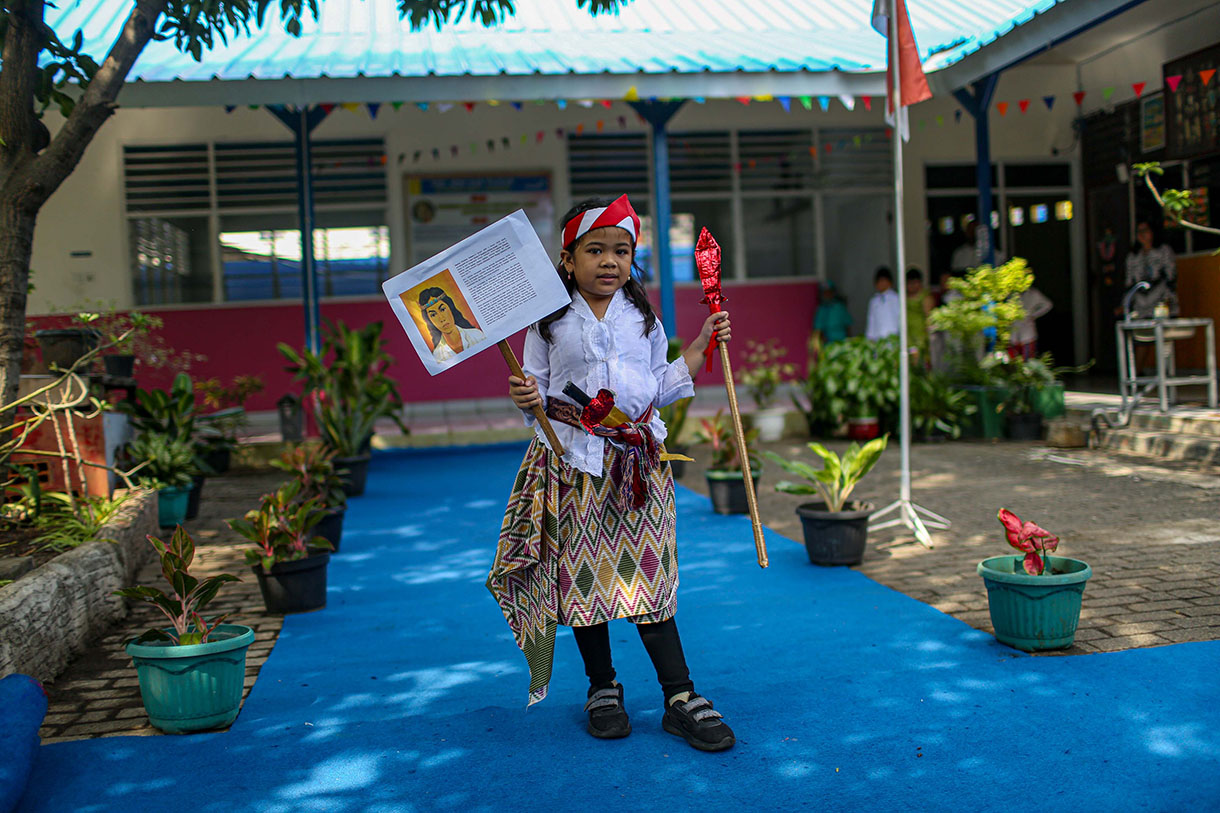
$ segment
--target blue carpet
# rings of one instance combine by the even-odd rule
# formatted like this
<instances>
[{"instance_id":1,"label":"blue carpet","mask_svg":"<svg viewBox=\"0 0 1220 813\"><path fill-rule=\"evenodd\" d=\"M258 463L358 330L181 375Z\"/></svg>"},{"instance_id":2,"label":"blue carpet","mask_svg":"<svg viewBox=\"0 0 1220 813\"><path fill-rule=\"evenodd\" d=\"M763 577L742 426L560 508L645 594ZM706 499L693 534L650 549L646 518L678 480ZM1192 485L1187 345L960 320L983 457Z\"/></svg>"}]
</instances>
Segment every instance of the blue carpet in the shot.
<instances>
[{"instance_id":1,"label":"blue carpet","mask_svg":"<svg viewBox=\"0 0 1220 813\"><path fill-rule=\"evenodd\" d=\"M1074 811L1220 809L1220 709L1216 687L1220 641L1078 657L1024 657L954 619L847 569L814 568L797 544L770 533L771 568L758 569L747 518L713 515L705 498L679 488L680 626L696 686L726 713L740 744L722 755L701 754L660 729L660 692L638 636L626 621L611 625L616 661L635 732L623 741L595 741L583 731L584 674L570 631L561 630L550 698L526 711L528 672L496 605L483 586L505 501L524 447L514 445L449 452L384 453L374 456L367 493L349 508L342 553L332 559L328 609L291 617L231 731L193 736L96 739L41 747L21 812L165 811L286 813L290 811L697 810L1004 810L1022 808Z\"/></svg>"}]
</instances>

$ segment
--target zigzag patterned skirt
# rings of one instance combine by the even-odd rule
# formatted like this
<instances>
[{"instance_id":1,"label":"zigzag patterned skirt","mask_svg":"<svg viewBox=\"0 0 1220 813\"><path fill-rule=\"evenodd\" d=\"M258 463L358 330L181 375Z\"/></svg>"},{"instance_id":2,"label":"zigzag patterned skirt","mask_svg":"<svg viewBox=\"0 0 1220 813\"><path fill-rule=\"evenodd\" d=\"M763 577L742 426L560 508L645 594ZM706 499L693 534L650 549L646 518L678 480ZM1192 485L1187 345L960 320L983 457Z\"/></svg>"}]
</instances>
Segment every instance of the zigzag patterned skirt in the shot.
<instances>
[{"instance_id":1,"label":"zigzag patterned skirt","mask_svg":"<svg viewBox=\"0 0 1220 813\"><path fill-rule=\"evenodd\" d=\"M648 497L643 510L623 512L619 498L622 451L608 442L602 470L610 476L593 477L561 462L547 446L534 438L519 469L504 518L495 559L487 583L526 658L530 671L529 705L544 699L551 674L557 625L590 626L621 617L635 623L663 622L675 614L678 571L675 544L674 484L669 464L663 464L652 471L647 481Z\"/></svg>"}]
</instances>

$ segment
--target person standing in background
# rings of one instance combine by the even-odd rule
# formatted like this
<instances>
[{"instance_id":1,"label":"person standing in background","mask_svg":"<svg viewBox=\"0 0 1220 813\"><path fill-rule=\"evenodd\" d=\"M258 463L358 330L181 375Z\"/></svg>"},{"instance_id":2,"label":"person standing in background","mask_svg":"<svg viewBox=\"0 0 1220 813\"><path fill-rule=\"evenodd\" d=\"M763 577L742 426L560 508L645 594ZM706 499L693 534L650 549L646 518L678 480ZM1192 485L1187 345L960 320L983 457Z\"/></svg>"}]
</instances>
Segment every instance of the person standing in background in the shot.
<instances>
[{"instance_id":1,"label":"person standing in background","mask_svg":"<svg viewBox=\"0 0 1220 813\"><path fill-rule=\"evenodd\" d=\"M1031 286L1019 296L1025 313L1024 319L1012 323L1008 353L1011 358L1032 359L1037 353L1037 341L1038 335L1035 321L1050 312L1053 307L1052 301L1036 288Z\"/></svg>"},{"instance_id":2,"label":"person standing in background","mask_svg":"<svg viewBox=\"0 0 1220 813\"><path fill-rule=\"evenodd\" d=\"M844 300L832 282L827 281L821 285L822 299L816 310L812 327L824 345L848 338L853 319L847 308Z\"/></svg>"},{"instance_id":3,"label":"person standing in background","mask_svg":"<svg viewBox=\"0 0 1220 813\"><path fill-rule=\"evenodd\" d=\"M897 334L899 330L900 314L900 305L899 296L893 288L893 274L887 266L880 266L875 273L874 282L875 292L869 302L866 326L866 338L873 341Z\"/></svg>"},{"instance_id":4,"label":"person standing in background","mask_svg":"<svg viewBox=\"0 0 1220 813\"><path fill-rule=\"evenodd\" d=\"M1166 305L1171 316L1179 315L1176 291L1177 273L1176 258L1172 248L1164 242L1162 235L1149 219L1141 219L1136 226L1136 242L1126 260L1126 285L1128 289L1140 282L1148 282L1151 287L1136 292L1131 299L1131 309L1133 318L1152 318L1155 314L1156 306L1162 303Z\"/></svg>"},{"instance_id":5,"label":"person standing in background","mask_svg":"<svg viewBox=\"0 0 1220 813\"><path fill-rule=\"evenodd\" d=\"M927 367L929 363L929 339L927 317L934 306L934 297L924 289L922 270L912 266L906 273L907 346L919 366Z\"/></svg>"}]
</instances>

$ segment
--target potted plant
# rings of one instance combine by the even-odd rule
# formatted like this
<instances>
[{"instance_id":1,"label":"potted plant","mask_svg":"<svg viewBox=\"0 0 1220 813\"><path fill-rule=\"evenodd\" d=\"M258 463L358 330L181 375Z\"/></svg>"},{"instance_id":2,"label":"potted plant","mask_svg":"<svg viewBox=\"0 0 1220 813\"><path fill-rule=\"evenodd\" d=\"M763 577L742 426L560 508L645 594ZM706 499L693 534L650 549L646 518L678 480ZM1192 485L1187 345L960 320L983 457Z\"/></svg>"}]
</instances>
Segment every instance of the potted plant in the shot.
<instances>
[{"instance_id":1,"label":"potted plant","mask_svg":"<svg viewBox=\"0 0 1220 813\"><path fill-rule=\"evenodd\" d=\"M283 343L277 347L288 362L286 369L305 384L307 399L316 420L323 444L336 453L335 463L343 476L348 496L357 496L364 491L372 435L377 421L382 418L392 419L405 434L409 431L399 417L403 404L395 382L386 373L393 359L384 349L386 343L381 334L383 323L374 322L358 330L349 328L342 322L335 324L327 322L321 350L315 354L307 348L298 351Z\"/></svg>"},{"instance_id":2,"label":"potted plant","mask_svg":"<svg viewBox=\"0 0 1220 813\"><path fill-rule=\"evenodd\" d=\"M696 433L696 441L711 446L711 459L705 472L705 476L714 511L720 514L743 514L748 512L748 508L741 457L730 421L725 418L723 410L718 410L714 417L701 419L701 427ZM756 491L761 469L754 451L751 447L757 436L757 429L752 428L745 431L746 451L749 460L753 484Z\"/></svg>"},{"instance_id":3,"label":"potted plant","mask_svg":"<svg viewBox=\"0 0 1220 813\"><path fill-rule=\"evenodd\" d=\"M966 421L977 409L968 393L952 385L945 375L930 371L917 371L913 370L910 379L910 400L912 439L923 442L960 438Z\"/></svg>"},{"instance_id":4,"label":"potted plant","mask_svg":"<svg viewBox=\"0 0 1220 813\"><path fill-rule=\"evenodd\" d=\"M747 340L746 365L738 375L738 381L746 387L755 403L757 410L752 416L753 426L759 430L759 439L763 441L777 441L783 436L785 410L772 406L781 382L795 372L795 366L780 361L787 353L787 349L779 346L777 341L773 339L763 343Z\"/></svg>"},{"instance_id":5,"label":"potted plant","mask_svg":"<svg viewBox=\"0 0 1220 813\"><path fill-rule=\"evenodd\" d=\"M237 718L243 694L246 653L255 636L250 627L223 623L224 615L207 620L200 614L226 582L239 581L234 575L220 574L200 581L189 573L194 555L194 542L186 531L178 525L167 543L149 535L148 539L160 556L162 572L171 588L170 594L146 585L115 590L115 595L152 604L168 619L171 627L149 629L125 646L136 667L142 699L152 725L168 733L184 733L228 726Z\"/></svg>"},{"instance_id":6,"label":"potted plant","mask_svg":"<svg viewBox=\"0 0 1220 813\"><path fill-rule=\"evenodd\" d=\"M659 413L668 430L665 444L667 451L685 456L689 450L688 444L682 441L682 437L693 398L687 397L659 409ZM683 347L682 340L677 337L669 337L668 342L667 359L671 364L680 355ZM670 464L673 477L679 479L684 476L687 461L671 460Z\"/></svg>"},{"instance_id":7,"label":"potted plant","mask_svg":"<svg viewBox=\"0 0 1220 813\"><path fill-rule=\"evenodd\" d=\"M807 555L814 565L855 565L862 561L866 545L869 517L876 507L858 500L848 504L847 499L861 479L870 471L879 459L887 444L887 436L869 441L862 447L853 441L842 458L819 443L813 442L806 445L823 460L823 468L817 469L800 461L790 461L772 452L764 452L765 456L791 474L804 478L807 482L801 483L782 481L775 486L776 490L795 495L820 495L823 500L799 505L796 511L802 522Z\"/></svg>"},{"instance_id":8,"label":"potted plant","mask_svg":"<svg viewBox=\"0 0 1220 813\"><path fill-rule=\"evenodd\" d=\"M74 320L99 332L105 347L103 362L105 373L112 378L133 379L137 348L148 344L151 332L162 327L164 322L159 318L134 311L128 312L119 312L113 303L97 302L94 310L90 312L79 312Z\"/></svg>"},{"instance_id":9,"label":"potted plant","mask_svg":"<svg viewBox=\"0 0 1220 813\"><path fill-rule=\"evenodd\" d=\"M135 476L139 484L157 491L159 525L163 527L173 527L185 520L193 478L198 472L194 446L188 441L161 433L148 431L140 434L126 445L125 456L132 463L139 461L127 474Z\"/></svg>"},{"instance_id":10,"label":"potted plant","mask_svg":"<svg viewBox=\"0 0 1220 813\"><path fill-rule=\"evenodd\" d=\"M247 512L244 518L227 520L230 528L253 543L255 547L245 551L246 559L256 576L268 612L282 614L310 611L326 607L326 572L332 543L314 533L325 512L317 499L298 501L301 485L296 481L290 481L272 493L265 495L259 508Z\"/></svg>"},{"instance_id":11,"label":"potted plant","mask_svg":"<svg viewBox=\"0 0 1220 813\"><path fill-rule=\"evenodd\" d=\"M264 389L264 384L258 377L239 375L227 386L214 378L199 382L196 389L206 406L215 411L198 417L200 426L201 454L210 468L218 474L229 471L232 451L237 448L241 432L248 424L244 402Z\"/></svg>"},{"instance_id":12,"label":"potted plant","mask_svg":"<svg viewBox=\"0 0 1220 813\"><path fill-rule=\"evenodd\" d=\"M1022 554L992 557L979 562L977 569L987 588L990 615L997 640L1024 652L1065 648L1072 645L1078 623L1085 584L1092 574L1090 566L1081 560L1049 555L1058 548L1059 539L1032 522L1023 522L1009 509L1000 509L998 518L1004 528L1007 541Z\"/></svg>"},{"instance_id":13,"label":"potted plant","mask_svg":"<svg viewBox=\"0 0 1220 813\"><path fill-rule=\"evenodd\" d=\"M52 370L56 369L66 371L70 369L83 357L98 346L103 334L94 328L81 325L68 327L40 329L34 334L40 348L43 361Z\"/></svg>"},{"instance_id":14,"label":"potted plant","mask_svg":"<svg viewBox=\"0 0 1220 813\"><path fill-rule=\"evenodd\" d=\"M302 444L284 453L279 460L270 462L273 467L291 474L300 487L296 500L300 503L316 500L326 513L315 529L315 533L331 543L333 552L339 552L347 499L342 479L335 469L333 451L317 445L306 445Z\"/></svg>"}]
</instances>

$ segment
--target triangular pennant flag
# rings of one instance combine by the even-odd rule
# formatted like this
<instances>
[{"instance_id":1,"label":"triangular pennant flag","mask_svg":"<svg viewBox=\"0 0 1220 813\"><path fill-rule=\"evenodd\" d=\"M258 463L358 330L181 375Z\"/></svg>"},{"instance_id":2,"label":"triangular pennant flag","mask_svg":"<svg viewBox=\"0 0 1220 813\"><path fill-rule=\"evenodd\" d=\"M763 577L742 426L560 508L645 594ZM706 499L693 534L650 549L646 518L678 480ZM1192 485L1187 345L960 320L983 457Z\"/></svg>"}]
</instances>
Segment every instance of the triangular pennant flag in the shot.
<instances>
[{"instance_id":1,"label":"triangular pennant flag","mask_svg":"<svg viewBox=\"0 0 1220 813\"><path fill-rule=\"evenodd\" d=\"M862 96L861 100L866 111L872 111L872 98L869 96Z\"/></svg>"},{"instance_id":2,"label":"triangular pennant flag","mask_svg":"<svg viewBox=\"0 0 1220 813\"><path fill-rule=\"evenodd\" d=\"M1115 87L1111 86L1103 88L1102 95L1103 101L1109 101L1113 95L1116 89Z\"/></svg>"},{"instance_id":3,"label":"triangular pennant flag","mask_svg":"<svg viewBox=\"0 0 1220 813\"><path fill-rule=\"evenodd\" d=\"M774 97L770 95L756 95L754 99L761 102L772 101Z\"/></svg>"},{"instance_id":4,"label":"triangular pennant flag","mask_svg":"<svg viewBox=\"0 0 1220 813\"><path fill-rule=\"evenodd\" d=\"M936 115L935 119L937 126L943 126L944 123L944 119L943 115Z\"/></svg>"},{"instance_id":5,"label":"triangular pennant flag","mask_svg":"<svg viewBox=\"0 0 1220 813\"><path fill-rule=\"evenodd\" d=\"M752 97L746 96L739 96L734 99L744 105L749 105Z\"/></svg>"},{"instance_id":6,"label":"triangular pennant flag","mask_svg":"<svg viewBox=\"0 0 1220 813\"><path fill-rule=\"evenodd\" d=\"M639 95L636 86L630 86L625 95L624 96L624 100L630 102L639 100Z\"/></svg>"},{"instance_id":7,"label":"triangular pennant flag","mask_svg":"<svg viewBox=\"0 0 1220 813\"><path fill-rule=\"evenodd\" d=\"M1086 95L1086 91L1077 91L1072 94L1076 105L1081 106Z\"/></svg>"},{"instance_id":8,"label":"triangular pennant flag","mask_svg":"<svg viewBox=\"0 0 1220 813\"><path fill-rule=\"evenodd\" d=\"M477 145L476 143L472 141L469 145L470 151L472 154L477 152Z\"/></svg>"},{"instance_id":9,"label":"triangular pennant flag","mask_svg":"<svg viewBox=\"0 0 1220 813\"><path fill-rule=\"evenodd\" d=\"M800 96L799 100L804 109L808 110L812 109L812 96Z\"/></svg>"},{"instance_id":10,"label":"triangular pennant flag","mask_svg":"<svg viewBox=\"0 0 1220 813\"><path fill-rule=\"evenodd\" d=\"M464 102L463 105L467 112L472 112L476 104L472 102Z\"/></svg>"},{"instance_id":11,"label":"triangular pennant flag","mask_svg":"<svg viewBox=\"0 0 1220 813\"><path fill-rule=\"evenodd\" d=\"M925 128L926 126L926 120L922 119L921 118L918 122L918 128L921 130Z\"/></svg>"},{"instance_id":12,"label":"triangular pennant flag","mask_svg":"<svg viewBox=\"0 0 1220 813\"><path fill-rule=\"evenodd\" d=\"M742 164L740 162L736 162L735 164L734 162L734 170L736 173L740 173L742 168Z\"/></svg>"},{"instance_id":13,"label":"triangular pennant flag","mask_svg":"<svg viewBox=\"0 0 1220 813\"><path fill-rule=\"evenodd\" d=\"M514 109L518 111L522 109L522 103L518 101L510 102L510 104Z\"/></svg>"},{"instance_id":14,"label":"triangular pennant flag","mask_svg":"<svg viewBox=\"0 0 1220 813\"><path fill-rule=\"evenodd\" d=\"M495 145L494 139L488 139L486 143L487 143L487 150L494 153Z\"/></svg>"},{"instance_id":15,"label":"triangular pennant flag","mask_svg":"<svg viewBox=\"0 0 1220 813\"><path fill-rule=\"evenodd\" d=\"M394 110L397 111L401 108L404 103L400 101L398 102L392 102L391 105Z\"/></svg>"},{"instance_id":16,"label":"triangular pennant flag","mask_svg":"<svg viewBox=\"0 0 1220 813\"><path fill-rule=\"evenodd\" d=\"M561 139L565 137L565 132L564 128L560 127L556 129L556 137Z\"/></svg>"},{"instance_id":17,"label":"triangular pennant flag","mask_svg":"<svg viewBox=\"0 0 1220 813\"><path fill-rule=\"evenodd\" d=\"M438 103L437 106L440 112L444 113L453 108L454 105L451 103Z\"/></svg>"},{"instance_id":18,"label":"triangular pennant flag","mask_svg":"<svg viewBox=\"0 0 1220 813\"><path fill-rule=\"evenodd\" d=\"M520 141L522 145L524 145L528 143L528 134L524 133L521 136Z\"/></svg>"},{"instance_id":19,"label":"triangular pennant flag","mask_svg":"<svg viewBox=\"0 0 1220 813\"><path fill-rule=\"evenodd\" d=\"M360 107L359 103L342 103L341 106L344 110L351 112L357 112Z\"/></svg>"},{"instance_id":20,"label":"triangular pennant flag","mask_svg":"<svg viewBox=\"0 0 1220 813\"><path fill-rule=\"evenodd\" d=\"M1144 90L1146 86L1146 82L1138 82L1132 84L1132 88L1137 98L1141 97Z\"/></svg>"},{"instance_id":21,"label":"triangular pennant flag","mask_svg":"<svg viewBox=\"0 0 1220 813\"><path fill-rule=\"evenodd\" d=\"M1001 117L1005 116L1009 107L1009 102L998 102L996 106L999 113Z\"/></svg>"},{"instance_id":22,"label":"triangular pennant flag","mask_svg":"<svg viewBox=\"0 0 1220 813\"><path fill-rule=\"evenodd\" d=\"M832 152L832 144L827 142L824 146L824 152L828 154Z\"/></svg>"},{"instance_id":23,"label":"triangular pennant flag","mask_svg":"<svg viewBox=\"0 0 1220 813\"><path fill-rule=\"evenodd\" d=\"M1165 82L1168 86L1171 92L1176 92L1177 89L1183 77L1182 75L1171 76L1165 77Z\"/></svg>"},{"instance_id":24,"label":"triangular pennant flag","mask_svg":"<svg viewBox=\"0 0 1220 813\"><path fill-rule=\"evenodd\" d=\"M510 148L510 139L506 136L501 139L503 148L508 149Z\"/></svg>"},{"instance_id":25,"label":"triangular pennant flag","mask_svg":"<svg viewBox=\"0 0 1220 813\"><path fill-rule=\"evenodd\" d=\"M604 120L599 119L596 123L596 127L598 132L604 132Z\"/></svg>"},{"instance_id":26,"label":"triangular pennant flag","mask_svg":"<svg viewBox=\"0 0 1220 813\"><path fill-rule=\"evenodd\" d=\"M566 109L567 101L563 99L557 99L556 102L557 107L560 111Z\"/></svg>"},{"instance_id":27,"label":"triangular pennant flag","mask_svg":"<svg viewBox=\"0 0 1220 813\"><path fill-rule=\"evenodd\" d=\"M419 102L415 104L419 110L427 112L428 108L428 102Z\"/></svg>"},{"instance_id":28,"label":"triangular pennant flag","mask_svg":"<svg viewBox=\"0 0 1220 813\"><path fill-rule=\"evenodd\" d=\"M493 100L487 100L486 104L487 103L490 106L497 106L501 103L497 100L491 99Z\"/></svg>"},{"instance_id":29,"label":"triangular pennant flag","mask_svg":"<svg viewBox=\"0 0 1220 813\"><path fill-rule=\"evenodd\" d=\"M828 96L822 95L817 97L818 104L823 112L828 112L830 100Z\"/></svg>"},{"instance_id":30,"label":"triangular pennant flag","mask_svg":"<svg viewBox=\"0 0 1220 813\"><path fill-rule=\"evenodd\" d=\"M591 108L594 104L594 100L583 99L578 101L579 105L586 108Z\"/></svg>"},{"instance_id":31,"label":"triangular pennant flag","mask_svg":"<svg viewBox=\"0 0 1220 813\"><path fill-rule=\"evenodd\" d=\"M450 149L452 158L458 156L459 149L457 145L451 145Z\"/></svg>"},{"instance_id":32,"label":"triangular pennant flag","mask_svg":"<svg viewBox=\"0 0 1220 813\"><path fill-rule=\"evenodd\" d=\"M1041 97L1048 110L1052 110L1056 97L1053 95Z\"/></svg>"},{"instance_id":33,"label":"triangular pennant flag","mask_svg":"<svg viewBox=\"0 0 1220 813\"><path fill-rule=\"evenodd\" d=\"M247 106L251 110L256 110L260 109L260 105L256 104L251 104ZM354 108L358 109L359 105L357 104Z\"/></svg>"},{"instance_id":34,"label":"triangular pennant flag","mask_svg":"<svg viewBox=\"0 0 1220 813\"><path fill-rule=\"evenodd\" d=\"M584 124L580 122L577 126L576 131L577 135L579 135L583 134L584 128Z\"/></svg>"},{"instance_id":35,"label":"triangular pennant flag","mask_svg":"<svg viewBox=\"0 0 1220 813\"><path fill-rule=\"evenodd\" d=\"M439 148L433 148L431 152L433 160L434 159L435 160L439 158Z\"/></svg>"},{"instance_id":36,"label":"triangular pennant flag","mask_svg":"<svg viewBox=\"0 0 1220 813\"><path fill-rule=\"evenodd\" d=\"M234 111L236 109L236 105L224 105L224 108L226 113L230 113Z\"/></svg>"},{"instance_id":37,"label":"triangular pennant flag","mask_svg":"<svg viewBox=\"0 0 1220 813\"><path fill-rule=\"evenodd\" d=\"M335 105L330 103L319 104L320 109L322 109L325 114L329 114L335 107Z\"/></svg>"},{"instance_id":38,"label":"triangular pennant flag","mask_svg":"<svg viewBox=\"0 0 1220 813\"><path fill-rule=\"evenodd\" d=\"M756 168L757 164L756 160L754 159L749 159L748 164L748 168L752 169Z\"/></svg>"},{"instance_id":39,"label":"triangular pennant flag","mask_svg":"<svg viewBox=\"0 0 1220 813\"><path fill-rule=\"evenodd\" d=\"M838 98L846 109L849 111L854 111L855 101L854 97L848 94L841 94Z\"/></svg>"},{"instance_id":40,"label":"triangular pennant flag","mask_svg":"<svg viewBox=\"0 0 1220 813\"><path fill-rule=\"evenodd\" d=\"M962 118L963 112L960 108L954 111L955 123L960 124Z\"/></svg>"},{"instance_id":41,"label":"triangular pennant flag","mask_svg":"<svg viewBox=\"0 0 1220 813\"><path fill-rule=\"evenodd\" d=\"M599 102L604 108L609 109L612 107L612 103L609 99L604 99Z\"/></svg>"},{"instance_id":42,"label":"triangular pennant flag","mask_svg":"<svg viewBox=\"0 0 1220 813\"><path fill-rule=\"evenodd\" d=\"M791 97L787 96L779 96L778 100L781 106L785 112L790 112L791 102Z\"/></svg>"},{"instance_id":43,"label":"triangular pennant flag","mask_svg":"<svg viewBox=\"0 0 1220 813\"><path fill-rule=\"evenodd\" d=\"M536 141L539 143L543 142L546 133L542 130L538 130L536 134Z\"/></svg>"},{"instance_id":44,"label":"triangular pennant flag","mask_svg":"<svg viewBox=\"0 0 1220 813\"><path fill-rule=\"evenodd\" d=\"M1209 69L1205 70L1200 70L1199 73L1200 78L1204 86L1208 85L1216 72L1216 69Z\"/></svg>"},{"instance_id":45,"label":"triangular pennant flag","mask_svg":"<svg viewBox=\"0 0 1220 813\"><path fill-rule=\"evenodd\" d=\"M627 124L626 116L618 116L618 121L620 128L626 128Z\"/></svg>"},{"instance_id":46,"label":"triangular pennant flag","mask_svg":"<svg viewBox=\"0 0 1220 813\"><path fill-rule=\"evenodd\" d=\"M887 139L893 139L893 132L894 132L892 127L887 127L885 130L885 135Z\"/></svg>"},{"instance_id":47,"label":"triangular pennant flag","mask_svg":"<svg viewBox=\"0 0 1220 813\"><path fill-rule=\"evenodd\" d=\"M816 156L817 150L816 146L811 146L808 148L808 152L811 157Z\"/></svg>"},{"instance_id":48,"label":"triangular pennant flag","mask_svg":"<svg viewBox=\"0 0 1220 813\"><path fill-rule=\"evenodd\" d=\"M861 146L861 136L857 135L853 137L853 145L857 147L857 148ZM921 127L923 123L921 120Z\"/></svg>"},{"instance_id":49,"label":"triangular pennant flag","mask_svg":"<svg viewBox=\"0 0 1220 813\"><path fill-rule=\"evenodd\" d=\"M1020 111L1023 114L1027 112L1030 104L1030 99L1021 99L1018 103Z\"/></svg>"},{"instance_id":50,"label":"triangular pennant flag","mask_svg":"<svg viewBox=\"0 0 1220 813\"><path fill-rule=\"evenodd\" d=\"M370 115L370 118L375 119L380 108L381 104L379 103L367 103L366 106Z\"/></svg>"},{"instance_id":51,"label":"triangular pennant flag","mask_svg":"<svg viewBox=\"0 0 1220 813\"><path fill-rule=\"evenodd\" d=\"M703 97L695 97L694 100L697 104L705 104L705 98Z\"/></svg>"},{"instance_id":52,"label":"triangular pennant flag","mask_svg":"<svg viewBox=\"0 0 1220 813\"><path fill-rule=\"evenodd\" d=\"M421 155L421 150L415 150L413 154L413 162L418 163L420 159Z\"/></svg>"}]
</instances>

